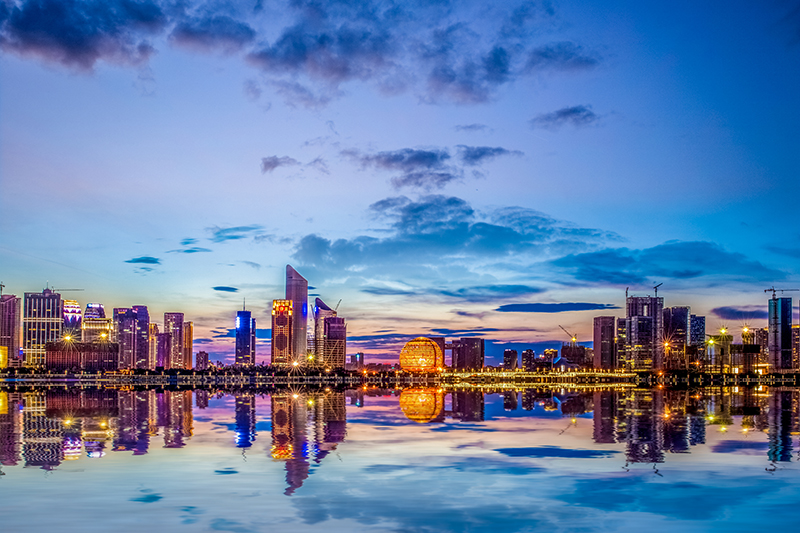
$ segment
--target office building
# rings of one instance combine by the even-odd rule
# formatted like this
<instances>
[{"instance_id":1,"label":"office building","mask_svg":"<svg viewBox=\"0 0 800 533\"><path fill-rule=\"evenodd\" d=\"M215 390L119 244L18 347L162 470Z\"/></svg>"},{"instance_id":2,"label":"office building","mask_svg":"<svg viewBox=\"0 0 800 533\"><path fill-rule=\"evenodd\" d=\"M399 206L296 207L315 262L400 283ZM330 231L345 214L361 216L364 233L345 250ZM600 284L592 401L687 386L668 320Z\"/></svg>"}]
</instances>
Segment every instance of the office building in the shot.
<instances>
[{"instance_id":1,"label":"office building","mask_svg":"<svg viewBox=\"0 0 800 533\"><path fill-rule=\"evenodd\" d=\"M106 315L103 304L97 303L88 303L83 314L83 319L90 318L106 318Z\"/></svg>"},{"instance_id":2,"label":"office building","mask_svg":"<svg viewBox=\"0 0 800 533\"><path fill-rule=\"evenodd\" d=\"M208 370L209 366L209 355L206 351L198 351L196 355L195 370L202 371Z\"/></svg>"},{"instance_id":3,"label":"office building","mask_svg":"<svg viewBox=\"0 0 800 533\"><path fill-rule=\"evenodd\" d=\"M321 362L324 358L325 337L324 334L324 323L325 319L338 316L336 310L332 309L319 298L316 298L314 308L314 344L313 349L314 357L317 362Z\"/></svg>"},{"instance_id":4,"label":"office building","mask_svg":"<svg viewBox=\"0 0 800 533\"><path fill-rule=\"evenodd\" d=\"M294 318L293 313L293 304L292 300L287 299L285 300L273 300L272 313L271 350L271 364L275 366L289 366L294 361L291 354L292 344L292 339L294 330L293 323Z\"/></svg>"},{"instance_id":5,"label":"office building","mask_svg":"<svg viewBox=\"0 0 800 533\"><path fill-rule=\"evenodd\" d=\"M308 281L303 277L291 266L287 264L286 271L286 292L285 299L292 301L293 316L292 323L292 332L290 350L292 360L304 364L307 358L307 332L308 310Z\"/></svg>"},{"instance_id":6,"label":"office building","mask_svg":"<svg viewBox=\"0 0 800 533\"><path fill-rule=\"evenodd\" d=\"M319 362L323 367L333 369L340 369L345 367L346 361L346 323L344 317L328 317L323 321L324 346L322 358Z\"/></svg>"},{"instance_id":7,"label":"office building","mask_svg":"<svg viewBox=\"0 0 800 533\"><path fill-rule=\"evenodd\" d=\"M527 372L533 372L536 368L536 358L535 351L531 349L527 349L522 351L521 358L522 369Z\"/></svg>"},{"instance_id":8,"label":"office building","mask_svg":"<svg viewBox=\"0 0 800 533\"><path fill-rule=\"evenodd\" d=\"M5 350L7 358L7 366L11 367L20 366L21 362L20 355L20 336L21 318L20 311L21 299L12 294L0 295L0 348Z\"/></svg>"},{"instance_id":9,"label":"office building","mask_svg":"<svg viewBox=\"0 0 800 533\"><path fill-rule=\"evenodd\" d=\"M158 344L157 337L160 332L159 329L158 324L151 322L148 326L148 368L154 369L159 366L157 357L158 351Z\"/></svg>"},{"instance_id":10,"label":"office building","mask_svg":"<svg viewBox=\"0 0 800 533\"><path fill-rule=\"evenodd\" d=\"M156 333L156 368L165 369L172 368L169 366L171 359L171 353L172 341L170 333Z\"/></svg>"},{"instance_id":11,"label":"office building","mask_svg":"<svg viewBox=\"0 0 800 533\"><path fill-rule=\"evenodd\" d=\"M183 326L183 335L182 342L183 346L182 351L182 368L190 371L193 367L193 321L186 321Z\"/></svg>"},{"instance_id":12,"label":"office building","mask_svg":"<svg viewBox=\"0 0 800 533\"><path fill-rule=\"evenodd\" d=\"M452 346L453 358L453 368L460 370L478 370L482 369L484 365L485 347L484 339L480 338L463 338L453 342Z\"/></svg>"},{"instance_id":13,"label":"office building","mask_svg":"<svg viewBox=\"0 0 800 533\"><path fill-rule=\"evenodd\" d=\"M616 318L612 316L602 316L593 318L593 368L609 370L616 368L617 364L616 359L616 333L615 326Z\"/></svg>"},{"instance_id":14,"label":"office building","mask_svg":"<svg viewBox=\"0 0 800 533\"><path fill-rule=\"evenodd\" d=\"M503 357L503 369L508 371L512 371L517 369L518 365L518 351L514 349L505 349Z\"/></svg>"},{"instance_id":15,"label":"office building","mask_svg":"<svg viewBox=\"0 0 800 533\"><path fill-rule=\"evenodd\" d=\"M690 323L689 344L693 346L704 346L706 338L706 323L705 316L690 315Z\"/></svg>"},{"instance_id":16,"label":"office building","mask_svg":"<svg viewBox=\"0 0 800 533\"><path fill-rule=\"evenodd\" d=\"M85 343L63 340L46 344L45 367L49 370L60 372L69 371L84 371L88 372L109 371L116 371L119 367L119 347L118 343L106 342Z\"/></svg>"},{"instance_id":17,"label":"office building","mask_svg":"<svg viewBox=\"0 0 800 533\"><path fill-rule=\"evenodd\" d=\"M113 318L97 317L87 317L85 314L81 323L81 341L85 343L96 342L111 342L114 334L114 322Z\"/></svg>"},{"instance_id":18,"label":"office building","mask_svg":"<svg viewBox=\"0 0 800 533\"><path fill-rule=\"evenodd\" d=\"M63 314L63 325L64 331L76 332L80 331L82 314L80 304L75 300L64 299L62 304Z\"/></svg>"},{"instance_id":19,"label":"office building","mask_svg":"<svg viewBox=\"0 0 800 533\"><path fill-rule=\"evenodd\" d=\"M235 364L238 366L251 366L255 364L256 346L256 325L255 320L251 316L251 312L243 309L237 312L235 327Z\"/></svg>"},{"instance_id":20,"label":"office building","mask_svg":"<svg viewBox=\"0 0 800 533\"><path fill-rule=\"evenodd\" d=\"M130 308L115 308L113 312L114 332L114 340L120 346L119 363L119 369L150 369L150 349L149 340L150 328L149 313L146 306L134 306ZM94 321L103 319L91 319Z\"/></svg>"},{"instance_id":21,"label":"office building","mask_svg":"<svg viewBox=\"0 0 800 533\"><path fill-rule=\"evenodd\" d=\"M627 321L626 327L628 337L627 341L626 366L631 369L640 370L657 370L663 368L664 353L663 306L663 297L639 297L631 296L626 299ZM636 332L637 338L630 338L631 331ZM650 320L639 320L639 318L649 318Z\"/></svg>"},{"instance_id":22,"label":"office building","mask_svg":"<svg viewBox=\"0 0 800 533\"><path fill-rule=\"evenodd\" d=\"M49 342L55 342L60 340L63 327L63 313L61 295L45 288L42 293L24 293L22 327L22 344L25 366L32 367L43 367L45 362L45 345Z\"/></svg>"},{"instance_id":23,"label":"office building","mask_svg":"<svg viewBox=\"0 0 800 533\"><path fill-rule=\"evenodd\" d=\"M771 371L791 370L795 367L792 358L792 336L791 332L792 320L792 298L778 298L774 297L769 300L768 321L768 357Z\"/></svg>"},{"instance_id":24,"label":"office building","mask_svg":"<svg viewBox=\"0 0 800 533\"><path fill-rule=\"evenodd\" d=\"M178 369L183 368L184 362L184 313L164 313L164 332L169 334L169 354L168 358L165 362L165 368L170 369Z\"/></svg>"}]
</instances>

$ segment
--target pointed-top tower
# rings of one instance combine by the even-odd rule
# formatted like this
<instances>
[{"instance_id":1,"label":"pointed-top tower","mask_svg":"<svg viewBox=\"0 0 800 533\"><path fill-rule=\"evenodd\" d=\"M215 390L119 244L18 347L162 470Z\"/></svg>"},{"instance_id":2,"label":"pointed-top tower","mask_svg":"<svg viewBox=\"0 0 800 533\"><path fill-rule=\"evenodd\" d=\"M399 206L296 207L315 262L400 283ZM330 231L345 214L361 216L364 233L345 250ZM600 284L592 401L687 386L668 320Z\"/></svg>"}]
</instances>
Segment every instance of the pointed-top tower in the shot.
<instances>
[{"instance_id":1,"label":"pointed-top tower","mask_svg":"<svg viewBox=\"0 0 800 533\"><path fill-rule=\"evenodd\" d=\"M307 356L307 332L308 310L308 281L296 271L291 265L287 265L286 270L286 294L285 299L293 301L294 317L292 328L292 346L291 351L292 359L301 363L305 363Z\"/></svg>"}]
</instances>

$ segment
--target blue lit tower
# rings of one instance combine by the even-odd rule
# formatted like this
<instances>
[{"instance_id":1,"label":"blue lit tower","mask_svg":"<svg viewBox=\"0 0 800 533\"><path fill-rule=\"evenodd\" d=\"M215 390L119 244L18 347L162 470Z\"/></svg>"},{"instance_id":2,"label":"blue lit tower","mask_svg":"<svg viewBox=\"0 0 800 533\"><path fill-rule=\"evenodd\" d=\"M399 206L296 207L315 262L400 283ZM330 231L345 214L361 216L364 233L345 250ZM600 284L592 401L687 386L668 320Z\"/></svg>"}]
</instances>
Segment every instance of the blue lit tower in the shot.
<instances>
[{"instance_id":1,"label":"blue lit tower","mask_svg":"<svg viewBox=\"0 0 800 533\"><path fill-rule=\"evenodd\" d=\"M286 270L286 294L285 299L292 301L293 314L292 327L292 335L290 353L292 360L305 364L307 357L307 331L308 309L308 281L296 271L291 265L287 265Z\"/></svg>"},{"instance_id":2,"label":"blue lit tower","mask_svg":"<svg viewBox=\"0 0 800 533\"><path fill-rule=\"evenodd\" d=\"M235 364L239 366L250 365L255 365L256 343L255 335L256 331L256 320L251 318L251 312L243 309L237 312L235 335Z\"/></svg>"}]
</instances>

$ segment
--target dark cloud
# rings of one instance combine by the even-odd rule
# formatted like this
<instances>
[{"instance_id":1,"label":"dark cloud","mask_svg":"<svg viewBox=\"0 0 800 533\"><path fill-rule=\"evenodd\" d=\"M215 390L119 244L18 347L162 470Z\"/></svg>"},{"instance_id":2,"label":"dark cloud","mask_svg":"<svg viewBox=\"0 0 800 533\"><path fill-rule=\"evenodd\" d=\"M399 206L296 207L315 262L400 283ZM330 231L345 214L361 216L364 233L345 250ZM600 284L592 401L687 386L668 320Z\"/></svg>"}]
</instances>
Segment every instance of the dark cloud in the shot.
<instances>
[{"instance_id":1,"label":"dark cloud","mask_svg":"<svg viewBox=\"0 0 800 533\"><path fill-rule=\"evenodd\" d=\"M134 258L125 261L126 263L139 264L145 264L160 265L160 259L154 257L148 256L141 256L143 257Z\"/></svg>"},{"instance_id":2,"label":"dark cloud","mask_svg":"<svg viewBox=\"0 0 800 533\"><path fill-rule=\"evenodd\" d=\"M238 292L239 289L234 287L226 286L215 286L211 288L215 291L226 292L232 293L237 292Z\"/></svg>"},{"instance_id":3,"label":"dark cloud","mask_svg":"<svg viewBox=\"0 0 800 533\"><path fill-rule=\"evenodd\" d=\"M770 268L739 253L728 252L716 244L702 241L686 242L671 241L642 251L624 248L610 249L580 254L572 254L553 261L553 265L566 271L577 280L593 283L604 284L608 283L622 286L646 283L655 278L684 280L710 276L723 277L729 280L743 282L757 282L765 279L778 280L785 278L785 273Z\"/></svg>"},{"instance_id":4,"label":"dark cloud","mask_svg":"<svg viewBox=\"0 0 800 533\"><path fill-rule=\"evenodd\" d=\"M538 127L548 129L557 129L564 125L568 124L577 127L587 126L597 121L600 118L591 110L591 106L578 105L578 106L563 108L553 112L538 115L529 121L530 125L535 128Z\"/></svg>"},{"instance_id":5,"label":"dark cloud","mask_svg":"<svg viewBox=\"0 0 800 533\"><path fill-rule=\"evenodd\" d=\"M419 292L408 290L398 289L386 287L364 287L359 290L365 293L380 296L400 296L417 295Z\"/></svg>"},{"instance_id":6,"label":"dark cloud","mask_svg":"<svg viewBox=\"0 0 800 533\"><path fill-rule=\"evenodd\" d=\"M212 252L212 250L206 248L198 247L188 247L190 248L177 249L168 251L167 253L184 253L188 254L208 252Z\"/></svg>"},{"instance_id":7,"label":"dark cloud","mask_svg":"<svg viewBox=\"0 0 800 533\"><path fill-rule=\"evenodd\" d=\"M458 145L459 156L463 164L471 166L479 165L485 161L494 158L505 155L515 155L520 156L524 154L519 151L513 151L500 147L473 147L462 145Z\"/></svg>"},{"instance_id":8,"label":"dark cloud","mask_svg":"<svg viewBox=\"0 0 800 533\"><path fill-rule=\"evenodd\" d=\"M196 244L199 240L192 238L186 238L182 240L181 239L180 244L183 246L187 246L192 244Z\"/></svg>"},{"instance_id":9,"label":"dark cloud","mask_svg":"<svg viewBox=\"0 0 800 533\"><path fill-rule=\"evenodd\" d=\"M207 229L211 234L210 241L219 243L231 240L238 240L254 236L264 228L259 225L251 225L249 226L241 226L224 228L216 226Z\"/></svg>"},{"instance_id":10,"label":"dark cloud","mask_svg":"<svg viewBox=\"0 0 800 533\"><path fill-rule=\"evenodd\" d=\"M464 329L442 328L431 328L431 330L435 335L459 337L468 336L479 337L485 335L483 334L505 331L498 328L480 328Z\"/></svg>"},{"instance_id":11,"label":"dark cloud","mask_svg":"<svg viewBox=\"0 0 800 533\"><path fill-rule=\"evenodd\" d=\"M187 19L177 24L170 35L170 40L177 45L206 52L216 50L227 52L232 52L240 49L254 40L257 33L247 24L223 15L214 15L208 17Z\"/></svg>"},{"instance_id":12,"label":"dark cloud","mask_svg":"<svg viewBox=\"0 0 800 533\"><path fill-rule=\"evenodd\" d=\"M710 312L714 315L725 320L745 320L768 319L768 311L765 306L726 306L714 308Z\"/></svg>"},{"instance_id":13,"label":"dark cloud","mask_svg":"<svg viewBox=\"0 0 800 533\"><path fill-rule=\"evenodd\" d=\"M489 129L487 125L476 123L471 124L463 125L457 125L453 128L457 131L467 131L465 132L483 131Z\"/></svg>"},{"instance_id":14,"label":"dark cloud","mask_svg":"<svg viewBox=\"0 0 800 533\"><path fill-rule=\"evenodd\" d=\"M552 458L568 458L572 459L591 458L599 458L610 457L620 452L614 451L577 449L564 448L552 446L544 446L540 447L514 448L503 448L494 450L510 457Z\"/></svg>"},{"instance_id":15,"label":"dark cloud","mask_svg":"<svg viewBox=\"0 0 800 533\"><path fill-rule=\"evenodd\" d=\"M461 177L460 170L447 164L451 158L450 154L445 150L439 149L415 149L407 148L402 150L380 152L375 154L364 154L354 150L345 150L340 153L359 163L362 168L375 168L381 170L401 172L399 176L392 178L392 183L396 188L409 187L415 187L427 190L441 188L449 182Z\"/></svg>"},{"instance_id":16,"label":"dark cloud","mask_svg":"<svg viewBox=\"0 0 800 533\"><path fill-rule=\"evenodd\" d=\"M147 38L158 34L166 27L168 20L159 3L149 0L84 0L80 1L48 0L24 0L10 5L5 1L2 5L8 9L7 17L0 28L0 48L24 56L34 56L44 60L83 70L91 70L97 61L137 65L146 61L155 52Z\"/></svg>"},{"instance_id":17,"label":"dark cloud","mask_svg":"<svg viewBox=\"0 0 800 533\"><path fill-rule=\"evenodd\" d=\"M262 173L271 173L277 168L283 166L293 166L300 165L300 162L288 156L271 156L262 158L261 169Z\"/></svg>"},{"instance_id":18,"label":"dark cloud","mask_svg":"<svg viewBox=\"0 0 800 533\"><path fill-rule=\"evenodd\" d=\"M574 71L590 69L598 65L599 59L595 56L585 51L583 47L571 42L559 42L535 48L530 52L526 66L526 70L529 72L548 70L569 71Z\"/></svg>"},{"instance_id":19,"label":"dark cloud","mask_svg":"<svg viewBox=\"0 0 800 533\"><path fill-rule=\"evenodd\" d=\"M524 285L486 285L484 286L465 287L454 290L447 290L439 291L442 295L471 302L489 302L505 298L513 298L543 292L543 289Z\"/></svg>"},{"instance_id":20,"label":"dark cloud","mask_svg":"<svg viewBox=\"0 0 800 533\"><path fill-rule=\"evenodd\" d=\"M538 303L516 304L508 304L498 307L495 311L504 312L544 313L558 313L572 311L601 310L612 309L619 309L619 307L611 304L602 304L577 302L575 303Z\"/></svg>"}]
</instances>

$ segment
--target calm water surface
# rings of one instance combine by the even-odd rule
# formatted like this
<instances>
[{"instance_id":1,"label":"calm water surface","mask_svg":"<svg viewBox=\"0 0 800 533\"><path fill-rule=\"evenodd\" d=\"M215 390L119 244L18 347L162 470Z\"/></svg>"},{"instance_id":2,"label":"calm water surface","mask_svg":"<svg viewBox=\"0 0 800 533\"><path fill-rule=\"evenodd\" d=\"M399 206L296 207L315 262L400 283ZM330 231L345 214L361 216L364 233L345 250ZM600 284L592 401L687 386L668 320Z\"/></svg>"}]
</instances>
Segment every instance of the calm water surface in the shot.
<instances>
[{"instance_id":1,"label":"calm water surface","mask_svg":"<svg viewBox=\"0 0 800 533\"><path fill-rule=\"evenodd\" d=\"M612 391L584 393L545 389L493 393L440 391L433 389L260 393L254 392L68 390L18 393L0 392L0 525L1 531L220 531L237 533L279 531L609 531L644 529L651 531L748 531L796 524L800 489L797 462L800 392L792 390Z\"/></svg>"}]
</instances>

